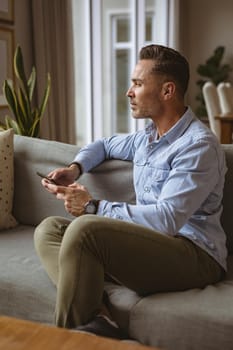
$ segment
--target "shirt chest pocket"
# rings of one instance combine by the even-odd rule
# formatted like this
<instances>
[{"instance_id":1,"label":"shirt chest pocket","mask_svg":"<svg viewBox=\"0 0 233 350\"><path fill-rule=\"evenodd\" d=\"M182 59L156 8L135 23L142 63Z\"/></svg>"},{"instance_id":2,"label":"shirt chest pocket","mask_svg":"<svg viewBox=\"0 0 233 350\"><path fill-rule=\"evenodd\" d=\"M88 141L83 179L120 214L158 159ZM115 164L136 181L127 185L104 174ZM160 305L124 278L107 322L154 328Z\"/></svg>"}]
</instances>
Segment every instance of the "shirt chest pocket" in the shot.
<instances>
[{"instance_id":1,"label":"shirt chest pocket","mask_svg":"<svg viewBox=\"0 0 233 350\"><path fill-rule=\"evenodd\" d=\"M157 168L151 168L151 177L150 175L151 181L151 187L154 194L156 198L160 195L161 191L169 176L169 174L170 170L161 169Z\"/></svg>"},{"instance_id":2,"label":"shirt chest pocket","mask_svg":"<svg viewBox=\"0 0 233 350\"><path fill-rule=\"evenodd\" d=\"M144 157L137 156L134 160L134 183L136 187L142 183L143 181L144 183L145 171L147 169L145 169L147 162L145 158Z\"/></svg>"},{"instance_id":3,"label":"shirt chest pocket","mask_svg":"<svg viewBox=\"0 0 233 350\"><path fill-rule=\"evenodd\" d=\"M167 179L169 174L169 170L160 169L156 168L151 168L151 177L152 177L154 181L163 182Z\"/></svg>"}]
</instances>

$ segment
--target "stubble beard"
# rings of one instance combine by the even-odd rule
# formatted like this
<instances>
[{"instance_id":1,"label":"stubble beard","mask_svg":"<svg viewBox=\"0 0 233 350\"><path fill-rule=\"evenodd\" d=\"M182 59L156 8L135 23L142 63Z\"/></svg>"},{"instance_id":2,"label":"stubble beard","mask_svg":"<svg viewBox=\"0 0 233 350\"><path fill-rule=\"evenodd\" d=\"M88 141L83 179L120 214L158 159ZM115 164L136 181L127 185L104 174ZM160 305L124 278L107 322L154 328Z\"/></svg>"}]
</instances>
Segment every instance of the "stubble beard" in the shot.
<instances>
[{"instance_id":1,"label":"stubble beard","mask_svg":"<svg viewBox=\"0 0 233 350\"><path fill-rule=\"evenodd\" d=\"M149 111L141 109L142 110L138 109L132 110L131 108L131 116L135 119L146 119L150 118L150 114Z\"/></svg>"}]
</instances>

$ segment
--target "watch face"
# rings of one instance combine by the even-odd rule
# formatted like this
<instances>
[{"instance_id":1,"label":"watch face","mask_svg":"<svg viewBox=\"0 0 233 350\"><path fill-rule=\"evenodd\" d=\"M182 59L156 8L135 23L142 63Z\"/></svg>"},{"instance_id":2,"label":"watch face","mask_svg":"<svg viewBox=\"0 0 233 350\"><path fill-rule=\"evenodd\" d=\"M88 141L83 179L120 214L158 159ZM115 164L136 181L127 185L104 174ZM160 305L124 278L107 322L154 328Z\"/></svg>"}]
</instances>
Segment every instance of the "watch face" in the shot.
<instances>
[{"instance_id":1,"label":"watch face","mask_svg":"<svg viewBox=\"0 0 233 350\"><path fill-rule=\"evenodd\" d=\"M89 203L85 206L85 213L88 214L94 214L96 213L96 209L97 209L95 204L91 202Z\"/></svg>"}]
</instances>

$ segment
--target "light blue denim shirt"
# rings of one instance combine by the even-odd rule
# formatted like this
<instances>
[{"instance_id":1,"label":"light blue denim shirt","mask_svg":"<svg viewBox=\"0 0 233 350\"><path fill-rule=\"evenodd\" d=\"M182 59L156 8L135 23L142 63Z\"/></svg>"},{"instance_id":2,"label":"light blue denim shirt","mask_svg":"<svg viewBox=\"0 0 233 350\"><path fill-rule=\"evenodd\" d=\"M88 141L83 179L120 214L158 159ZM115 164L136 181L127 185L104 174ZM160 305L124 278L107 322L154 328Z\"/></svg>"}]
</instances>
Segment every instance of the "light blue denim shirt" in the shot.
<instances>
[{"instance_id":1,"label":"light blue denim shirt","mask_svg":"<svg viewBox=\"0 0 233 350\"><path fill-rule=\"evenodd\" d=\"M106 159L120 159L134 162L134 186L136 194L136 204L112 202L101 200L97 215L109 217L143 225L163 234L172 236L181 235L189 239L209 253L225 270L227 253L226 246L226 237L220 222L224 181L226 170L224 153L218 141L211 131L195 117L189 107L184 115L168 132L158 139L156 127L152 123L144 130L128 135L118 135L97 141L85 147L79 152L74 161L82 165L84 172L87 172Z\"/></svg>"}]
</instances>

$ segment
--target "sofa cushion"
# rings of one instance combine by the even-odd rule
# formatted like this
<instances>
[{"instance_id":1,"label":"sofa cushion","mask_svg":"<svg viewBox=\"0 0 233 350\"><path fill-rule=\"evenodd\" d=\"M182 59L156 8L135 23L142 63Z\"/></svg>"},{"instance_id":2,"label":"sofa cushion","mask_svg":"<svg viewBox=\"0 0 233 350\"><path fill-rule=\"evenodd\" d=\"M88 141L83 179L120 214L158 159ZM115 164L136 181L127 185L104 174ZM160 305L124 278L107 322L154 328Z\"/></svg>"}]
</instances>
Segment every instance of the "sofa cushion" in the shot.
<instances>
[{"instance_id":1,"label":"sofa cushion","mask_svg":"<svg viewBox=\"0 0 233 350\"><path fill-rule=\"evenodd\" d=\"M20 225L10 230L2 231L0 235L0 314L45 323L54 323L54 312L56 291L54 287L43 268L34 248L33 237L34 227Z\"/></svg>"},{"instance_id":2,"label":"sofa cushion","mask_svg":"<svg viewBox=\"0 0 233 350\"><path fill-rule=\"evenodd\" d=\"M202 349L205 343L205 349L213 350L226 349L232 349L233 319L233 256L229 256L228 261L228 265L229 269L225 280L214 285L210 285L203 289L193 289L182 292L168 293L160 293L146 297L140 300L131 311L129 327L130 335L145 344L149 344L170 350Z\"/></svg>"},{"instance_id":3,"label":"sofa cushion","mask_svg":"<svg viewBox=\"0 0 233 350\"><path fill-rule=\"evenodd\" d=\"M132 309L142 298L135 292L129 289L122 285L117 285L111 282L105 282L105 298L104 300L107 306L110 311L113 318L119 326L127 332L129 327L130 317L130 313Z\"/></svg>"},{"instance_id":4,"label":"sofa cushion","mask_svg":"<svg viewBox=\"0 0 233 350\"><path fill-rule=\"evenodd\" d=\"M0 132L0 230L8 228L14 227L17 223L12 215L13 195L14 189L14 185L13 154L14 154L13 147L13 128L8 130Z\"/></svg>"}]
</instances>

